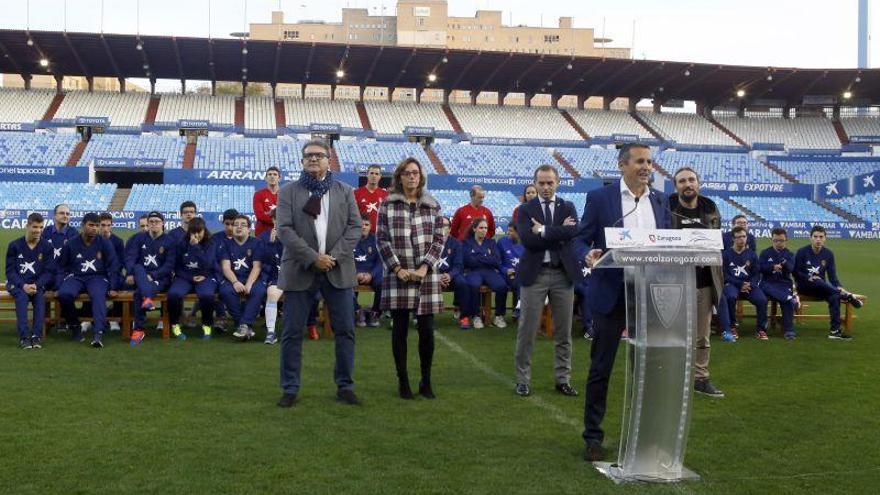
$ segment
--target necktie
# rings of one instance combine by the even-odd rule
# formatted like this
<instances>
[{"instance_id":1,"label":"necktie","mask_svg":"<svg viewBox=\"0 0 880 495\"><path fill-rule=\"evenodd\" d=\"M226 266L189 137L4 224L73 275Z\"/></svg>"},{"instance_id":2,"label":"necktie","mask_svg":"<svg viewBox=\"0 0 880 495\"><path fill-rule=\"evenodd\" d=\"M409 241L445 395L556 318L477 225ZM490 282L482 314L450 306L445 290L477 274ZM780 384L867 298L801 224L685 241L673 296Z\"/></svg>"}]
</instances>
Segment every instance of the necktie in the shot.
<instances>
[{"instance_id":1,"label":"necktie","mask_svg":"<svg viewBox=\"0 0 880 495\"><path fill-rule=\"evenodd\" d=\"M544 200L544 206L545 228L551 226L553 223L553 219L551 207L551 200ZM549 249L550 259L551 265L558 266L560 261L559 256L558 249Z\"/></svg>"}]
</instances>

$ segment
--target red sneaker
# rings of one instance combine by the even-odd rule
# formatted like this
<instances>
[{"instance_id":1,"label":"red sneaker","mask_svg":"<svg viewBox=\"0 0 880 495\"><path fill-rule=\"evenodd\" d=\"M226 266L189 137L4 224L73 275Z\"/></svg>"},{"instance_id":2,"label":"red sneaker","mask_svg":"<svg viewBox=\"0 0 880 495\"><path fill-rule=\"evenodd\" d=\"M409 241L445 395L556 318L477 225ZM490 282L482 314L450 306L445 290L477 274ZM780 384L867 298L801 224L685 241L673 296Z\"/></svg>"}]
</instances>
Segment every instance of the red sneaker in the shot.
<instances>
[{"instance_id":1,"label":"red sneaker","mask_svg":"<svg viewBox=\"0 0 880 495\"><path fill-rule=\"evenodd\" d=\"M308 336L309 340L318 340L319 338L318 330L316 325L309 325L308 328Z\"/></svg>"},{"instance_id":2,"label":"red sneaker","mask_svg":"<svg viewBox=\"0 0 880 495\"><path fill-rule=\"evenodd\" d=\"M141 329L134 329L131 334L130 343L131 346L135 346L141 343L145 337L145 332Z\"/></svg>"},{"instance_id":3,"label":"red sneaker","mask_svg":"<svg viewBox=\"0 0 880 495\"><path fill-rule=\"evenodd\" d=\"M142 301L141 309L148 311L151 311L156 309L154 303L151 298L143 298L143 303Z\"/></svg>"},{"instance_id":4,"label":"red sneaker","mask_svg":"<svg viewBox=\"0 0 880 495\"><path fill-rule=\"evenodd\" d=\"M459 323L460 329L469 329L473 328L473 326L468 317L464 317L459 320Z\"/></svg>"},{"instance_id":5,"label":"red sneaker","mask_svg":"<svg viewBox=\"0 0 880 495\"><path fill-rule=\"evenodd\" d=\"M760 329L756 331L756 338L759 340L769 340L769 338L766 332L766 331Z\"/></svg>"}]
</instances>

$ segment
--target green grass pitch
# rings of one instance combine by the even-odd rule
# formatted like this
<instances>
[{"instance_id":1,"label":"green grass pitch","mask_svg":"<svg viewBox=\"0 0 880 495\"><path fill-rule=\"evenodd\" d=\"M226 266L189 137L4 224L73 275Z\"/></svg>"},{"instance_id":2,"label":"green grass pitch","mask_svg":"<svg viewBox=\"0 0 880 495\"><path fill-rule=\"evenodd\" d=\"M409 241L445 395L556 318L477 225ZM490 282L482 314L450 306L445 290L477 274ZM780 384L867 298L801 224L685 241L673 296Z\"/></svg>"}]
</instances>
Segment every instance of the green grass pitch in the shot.
<instances>
[{"instance_id":1,"label":"green grass pitch","mask_svg":"<svg viewBox=\"0 0 880 495\"><path fill-rule=\"evenodd\" d=\"M61 493L501 493L874 493L880 476L880 423L878 269L876 241L831 241L845 286L870 298L859 312L852 342L829 341L827 321L799 324L800 339L788 343L775 332L768 343L750 337L752 320L745 320L740 341L731 345L713 337L712 378L728 397L721 399L696 398L686 464L703 476L703 481L676 485L613 485L582 460L583 390L589 363L589 342L575 340L573 385L582 393L578 398L563 397L553 391L552 342L539 337L533 361L533 398L517 398L512 391L515 328L460 331L447 313L438 317L434 380L438 400L398 400L388 329L357 329L356 388L365 405L353 409L334 400L332 340L305 341L303 383L298 406L286 411L277 408L279 348L257 343L240 344L224 336L210 341L162 342L152 332L140 347L133 348L113 334L102 351L51 334L41 351L19 351L13 325L0 327L0 493L28 494ZM619 438L623 380L619 363L611 382L606 444L614 449ZM415 333L410 338L410 372L414 383L418 378ZM22 232L2 231L0 241L4 245Z\"/></svg>"}]
</instances>

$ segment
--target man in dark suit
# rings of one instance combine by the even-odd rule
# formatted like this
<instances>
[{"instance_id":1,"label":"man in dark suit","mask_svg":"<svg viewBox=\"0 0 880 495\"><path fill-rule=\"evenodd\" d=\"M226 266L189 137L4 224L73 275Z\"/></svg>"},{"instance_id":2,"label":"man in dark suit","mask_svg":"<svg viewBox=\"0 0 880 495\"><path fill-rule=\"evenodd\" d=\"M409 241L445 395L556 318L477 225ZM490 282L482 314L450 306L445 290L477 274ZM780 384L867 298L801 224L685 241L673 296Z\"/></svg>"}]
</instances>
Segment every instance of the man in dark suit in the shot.
<instances>
[{"instance_id":1,"label":"man in dark suit","mask_svg":"<svg viewBox=\"0 0 880 495\"><path fill-rule=\"evenodd\" d=\"M580 281L582 274L570 242L577 233L577 214L575 205L556 196L556 190L559 185L559 173L552 165L540 165L534 175L534 182L539 196L520 206L517 217L517 232L521 232L521 242L525 249L517 268L519 276L521 312L518 327L515 358L516 376L516 393L521 396L530 396L531 356L544 305L547 298L551 307L554 323L556 391L567 396L577 396L577 391L570 386L571 366L571 329L574 295L573 286Z\"/></svg>"},{"instance_id":2,"label":"man in dark suit","mask_svg":"<svg viewBox=\"0 0 880 495\"><path fill-rule=\"evenodd\" d=\"M303 145L303 172L299 180L287 184L279 191L276 211L278 235L284 247L278 285L284 292L285 307L281 345L281 386L284 392L278 404L281 408L294 406L300 386L302 340L309 312L319 290L327 305L335 339L336 363L334 373L338 399L348 404L360 404L354 392L352 376L355 349L354 328L353 288L356 284L356 272L353 251L360 236L361 219L351 187L334 179L329 169L330 148L323 141L313 140Z\"/></svg>"},{"instance_id":3,"label":"man in dark suit","mask_svg":"<svg viewBox=\"0 0 880 495\"><path fill-rule=\"evenodd\" d=\"M670 228L671 221L666 197L662 192L649 188L653 162L650 148L644 144L633 143L622 146L618 156L618 166L622 174L621 180L590 192L589 191L574 248L590 268L606 249L605 227L641 228ZM599 269L592 272L592 280L587 294L593 314L595 335L591 350L591 363L586 389L583 439L586 443L585 460L592 462L602 460L606 454L602 444L604 433L600 425L605 414L609 381L621 335L626 323L623 269Z\"/></svg>"}]
</instances>

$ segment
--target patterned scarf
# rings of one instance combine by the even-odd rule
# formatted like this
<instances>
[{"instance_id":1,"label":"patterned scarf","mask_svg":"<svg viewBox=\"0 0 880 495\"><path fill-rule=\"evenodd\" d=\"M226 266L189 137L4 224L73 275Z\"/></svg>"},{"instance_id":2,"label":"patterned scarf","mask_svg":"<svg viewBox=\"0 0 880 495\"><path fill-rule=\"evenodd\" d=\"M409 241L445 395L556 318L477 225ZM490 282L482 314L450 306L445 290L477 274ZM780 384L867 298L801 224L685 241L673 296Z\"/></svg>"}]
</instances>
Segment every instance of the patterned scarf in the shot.
<instances>
[{"instance_id":1,"label":"patterned scarf","mask_svg":"<svg viewBox=\"0 0 880 495\"><path fill-rule=\"evenodd\" d=\"M328 170L323 180L317 180L310 174L305 172L300 175L299 182L310 192L310 196L303 207L303 211L308 214L314 219L321 213L321 199L328 191L332 182L332 172Z\"/></svg>"}]
</instances>

